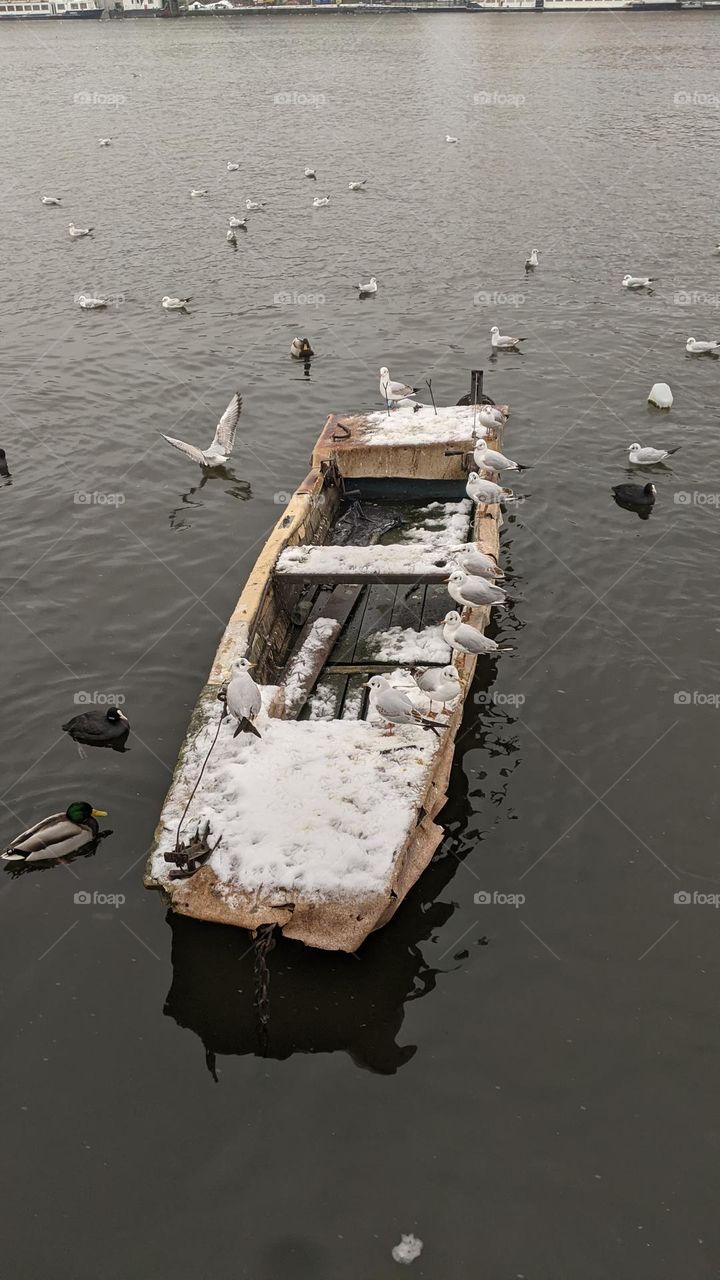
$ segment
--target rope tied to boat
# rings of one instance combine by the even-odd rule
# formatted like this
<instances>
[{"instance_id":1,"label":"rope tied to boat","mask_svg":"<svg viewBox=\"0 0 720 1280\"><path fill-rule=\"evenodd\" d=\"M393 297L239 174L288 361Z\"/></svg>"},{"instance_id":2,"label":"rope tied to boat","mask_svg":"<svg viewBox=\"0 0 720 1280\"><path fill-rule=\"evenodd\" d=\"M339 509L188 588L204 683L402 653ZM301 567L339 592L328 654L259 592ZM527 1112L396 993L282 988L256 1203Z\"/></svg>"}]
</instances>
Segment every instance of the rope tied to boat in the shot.
<instances>
[{"instance_id":1,"label":"rope tied to boat","mask_svg":"<svg viewBox=\"0 0 720 1280\"><path fill-rule=\"evenodd\" d=\"M220 844L222 836L219 837L214 846L210 846L208 839L210 827L207 821L202 834L198 823L195 834L189 842L180 843L180 832L187 813L198 788L213 749L217 741L222 724L227 714L222 691L217 697L223 701L223 707L211 745L206 755L201 769L178 823L176 834L174 851L164 854L164 861L175 864L176 870L171 873L171 879L182 879L191 877L208 859Z\"/></svg>"}]
</instances>

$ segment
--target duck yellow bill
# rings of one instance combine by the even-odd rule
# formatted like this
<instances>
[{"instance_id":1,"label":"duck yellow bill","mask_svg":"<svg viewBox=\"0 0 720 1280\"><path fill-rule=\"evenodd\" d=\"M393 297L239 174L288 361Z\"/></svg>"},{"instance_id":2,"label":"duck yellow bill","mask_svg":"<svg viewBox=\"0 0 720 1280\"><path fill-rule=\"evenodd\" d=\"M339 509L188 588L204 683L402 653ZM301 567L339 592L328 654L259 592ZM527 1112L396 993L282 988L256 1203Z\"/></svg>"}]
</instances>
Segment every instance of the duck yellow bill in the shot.
<instances>
[{"instance_id":1,"label":"duck yellow bill","mask_svg":"<svg viewBox=\"0 0 720 1280\"><path fill-rule=\"evenodd\" d=\"M107 811L100 810L92 808L92 817L97 818L107 816Z\"/></svg>"}]
</instances>

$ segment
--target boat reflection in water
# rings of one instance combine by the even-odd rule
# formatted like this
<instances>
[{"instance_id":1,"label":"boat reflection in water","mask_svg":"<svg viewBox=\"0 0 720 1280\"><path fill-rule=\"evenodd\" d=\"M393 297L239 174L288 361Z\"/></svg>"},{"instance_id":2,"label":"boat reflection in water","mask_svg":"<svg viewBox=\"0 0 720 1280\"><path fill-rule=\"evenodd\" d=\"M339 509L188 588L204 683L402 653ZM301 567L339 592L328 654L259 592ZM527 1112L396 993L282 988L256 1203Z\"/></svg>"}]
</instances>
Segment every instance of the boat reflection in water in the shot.
<instances>
[{"instance_id":1,"label":"boat reflection in water","mask_svg":"<svg viewBox=\"0 0 720 1280\"><path fill-rule=\"evenodd\" d=\"M254 947L247 932L167 913L172 935L173 980L163 1011L183 1028L191 1030L203 1041L208 1068L217 1082L216 1059L218 1055L258 1055L283 1060L295 1053L347 1052L358 1067L383 1075L393 1075L416 1055L417 1045L397 1043L406 1004L434 990L438 975L454 971L485 939L480 918L461 951L443 945L453 934L443 928L456 911L456 902L438 900L470 850L477 854L478 835L465 839L469 810L477 809L485 796L492 804L494 825L513 769L520 762L511 718L495 709L478 715L470 697L443 819L448 834L436 856L389 924L370 936L356 955L314 949L279 936L270 956L269 1025L261 1028L255 1004ZM462 757L482 758L484 779L481 793L473 770L471 796ZM434 968L423 956L421 943L438 939L443 966ZM478 689L493 683L496 663L491 663ZM463 898L476 886L461 870Z\"/></svg>"}]
</instances>

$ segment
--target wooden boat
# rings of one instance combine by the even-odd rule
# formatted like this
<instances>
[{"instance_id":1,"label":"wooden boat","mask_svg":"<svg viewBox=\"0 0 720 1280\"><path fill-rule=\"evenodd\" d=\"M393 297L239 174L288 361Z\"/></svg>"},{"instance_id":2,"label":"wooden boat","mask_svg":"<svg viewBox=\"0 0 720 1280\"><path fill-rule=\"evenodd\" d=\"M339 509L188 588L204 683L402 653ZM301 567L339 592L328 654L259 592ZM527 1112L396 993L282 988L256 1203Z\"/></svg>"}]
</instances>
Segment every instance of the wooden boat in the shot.
<instances>
[{"instance_id":1,"label":"wooden boat","mask_svg":"<svg viewBox=\"0 0 720 1280\"><path fill-rule=\"evenodd\" d=\"M469 540L498 557L500 508L471 505L465 494L477 408L470 406L329 416L314 450L309 474L291 497L258 558L230 620L191 720L150 851L145 880L176 913L251 930L275 924L286 936L320 948L355 951L369 933L388 922L432 858L445 833L437 819L444 805L456 738L477 659L455 652L453 659L461 678L462 697L437 720L436 733L419 726L398 727L390 737L368 707L366 680L381 672L416 699L410 668L448 665L452 653L442 637L442 618L454 606L444 584L455 566L449 548ZM245 655L254 663L253 676L263 688L263 707L256 722L262 738L234 733L235 721L222 718L221 696L233 661ZM465 608L463 618L484 630L490 610ZM209 834L182 856L177 851L206 826Z\"/></svg>"}]
</instances>

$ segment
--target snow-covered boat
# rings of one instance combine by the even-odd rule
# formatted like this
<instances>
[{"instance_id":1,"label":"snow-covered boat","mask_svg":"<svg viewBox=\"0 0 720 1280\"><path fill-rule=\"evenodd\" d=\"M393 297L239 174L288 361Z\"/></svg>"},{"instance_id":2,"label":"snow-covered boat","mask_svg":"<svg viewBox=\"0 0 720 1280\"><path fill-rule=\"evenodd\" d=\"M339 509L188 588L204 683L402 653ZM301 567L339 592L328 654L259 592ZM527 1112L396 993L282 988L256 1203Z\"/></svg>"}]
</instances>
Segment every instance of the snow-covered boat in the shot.
<instances>
[{"instance_id":1,"label":"snow-covered boat","mask_svg":"<svg viewBox=\"0 0 720 1280\"><path fill-rule=\"evenodd\" d=\"M354 951L371 932L388 922L432 858L445 833L437 818L445 802L455 742L477 659L451 650L443 636L442 619L455 606L444 585L455 567L451 549L471 540L497 558L501 517L498 506L473 506L464 493L478 410L471 406L329 416L314 450L309 474L291 497L256 562L227 627L191 719L149 855L145 881L177 913L255 931L269 924L312 947ZM417 724L396 727L390 737L368 698L367 680L379 673L404 690L424 716L430 708L410 672L452 662L460 675L461 694L444 713L435 705L437 733ZM261 737L235 732L235 720L220 720L231 663L249 657L264 700L255 723ZM465 609L463 618L483 630L489 620L488 608ZM186 850L196 830L208 837Z\"/></svg>"}]
</instances>

